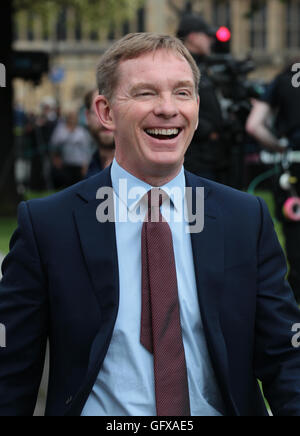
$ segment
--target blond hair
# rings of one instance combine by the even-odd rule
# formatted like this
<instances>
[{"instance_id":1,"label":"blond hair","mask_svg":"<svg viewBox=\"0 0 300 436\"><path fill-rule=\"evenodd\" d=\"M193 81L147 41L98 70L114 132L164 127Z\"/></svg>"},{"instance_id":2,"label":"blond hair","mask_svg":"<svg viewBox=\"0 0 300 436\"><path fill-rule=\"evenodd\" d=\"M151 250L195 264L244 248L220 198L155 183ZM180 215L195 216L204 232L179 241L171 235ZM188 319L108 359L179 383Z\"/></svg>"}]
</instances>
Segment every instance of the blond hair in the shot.
<instances>
[{"instance_id":1,"label":"blond hair","mask_svg":"<svg viewBox=\"0 0 300 436\"><path fill-rule=\"evenodd\" d=\"M97 83L100 95L104 95L108 100L112 99L115 90L117 86L119 77L118 72L118 67L121 61L138 58L140 56L147 53L155 52L162 49L171 51L180 55L187 60L192 70L195 86L196 94L198 90L201 75L198 67L192 56L188 50L178 38L167 35L152 33L131 33L114 43L104 54L100 60L97 70Z\"/></svg>"}]
</instances>

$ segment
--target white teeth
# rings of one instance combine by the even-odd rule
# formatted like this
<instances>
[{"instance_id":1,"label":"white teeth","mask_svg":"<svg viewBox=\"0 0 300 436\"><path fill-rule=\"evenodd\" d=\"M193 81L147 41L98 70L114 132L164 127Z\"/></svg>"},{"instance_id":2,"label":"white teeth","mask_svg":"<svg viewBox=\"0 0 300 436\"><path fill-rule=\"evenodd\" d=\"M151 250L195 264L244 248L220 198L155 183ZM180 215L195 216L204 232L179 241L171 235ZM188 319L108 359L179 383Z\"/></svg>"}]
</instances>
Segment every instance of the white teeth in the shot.
<instances>
[{"instance_id":1,"label":"white teeth","mask_svg":"<svg viewBox=\"0 0 300 436\"><path fill-rule=\"evenodd\" d=\"M176 135L179 133L179 129L173 128L175 129L147 129L146 132L153 135L158 135L169 136Z\"/></svg>"}]
</instances>

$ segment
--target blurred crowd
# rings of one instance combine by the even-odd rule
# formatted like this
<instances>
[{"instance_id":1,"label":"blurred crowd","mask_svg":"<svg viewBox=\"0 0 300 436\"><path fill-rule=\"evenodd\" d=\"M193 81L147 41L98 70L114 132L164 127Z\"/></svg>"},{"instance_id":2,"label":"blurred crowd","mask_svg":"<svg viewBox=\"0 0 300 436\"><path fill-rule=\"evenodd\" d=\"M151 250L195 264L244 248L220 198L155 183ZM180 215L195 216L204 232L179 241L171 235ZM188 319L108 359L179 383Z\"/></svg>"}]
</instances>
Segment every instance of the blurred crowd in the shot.
<instances>
[{"instance_id":1,"label":"blurred crowd","mask_svg":"<svg viewBox=\"0 0 300 436\"><path fill-rule=\"evenodd\" d=\"M114 141L112 133L101 126L93 109L93 100L98 91L92 90L86 94L82 106L78 108L69 106L62 112L59 106L53 97L46 97L41 101L38 113L26 113L20 104L14 107L14 121L15 145L17 157L16 172L17 183L20 190L45 191L50 191L64 189L102 170L112 162L114 154Z\"/></svg>"},{"instance_id":2,"label":"blurred crowd","mask_svg":"<svg viewBox=\"0 0 300 436\"><path fill-rule=\"evenodd\" d=\"M50 96L43 98L36 113L26 112L20 103L14 106L14 128L16 163L16 179L19 192L32 191L40 192L61 190L97 173L110 164L114 156L114 141L112 133L106 130L100 123L93 107L93 101L97 94L97 90L90 90L85 96L80 107L70 105L62 111L54 98ZM243 162L236 162L234 144L229 148L227 143L221 143L218 132L211 132L209 142L204 141L202 137L195 135L194 143L203 142L202 150L193 149L193 143L190 149L200 155L195 157L189 153L186 157L186 168L191 171L208 178L215 178L213 173L223 174L224 178L216 178L216 180L237 188L245 187L248 182L247 158L250 163L256 160L248 156L255 156L259 149L253 138L246 138L242 148ZM241 172L244 181L236 180L236 174ZM244 166L237 170L238 165ZM239 143L237 149L241 151ZM205 134L204 127L201 131Z\"/></svg>"}]
</instances>

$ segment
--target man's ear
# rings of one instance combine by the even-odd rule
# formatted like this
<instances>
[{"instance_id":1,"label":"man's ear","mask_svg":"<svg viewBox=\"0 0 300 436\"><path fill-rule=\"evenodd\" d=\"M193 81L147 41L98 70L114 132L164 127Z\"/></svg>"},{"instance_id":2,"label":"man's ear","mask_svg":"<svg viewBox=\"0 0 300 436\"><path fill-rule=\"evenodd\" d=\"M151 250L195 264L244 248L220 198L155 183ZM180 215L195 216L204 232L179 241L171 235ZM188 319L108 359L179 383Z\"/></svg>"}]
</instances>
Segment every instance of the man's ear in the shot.
<instances>
[{"instance_id":1,"label":"man's ear","mask_svg":"<svg viewBox=\"0 0 300 436\"><path fill-rule=\"evenodd\" d=\"M198 112L200 109L200 97L198 93L197 98ZM198 117L197 124L195 130L195 132L198 128L199 122L199 115Z\"/></svg>"},{"instance_id":2,"label":"man's ear","mask_svg":"<svg viewBox=\"0 0 300 436\"><path fill-rule=\"evenodd\" d=\"M102 95L100 95L95 98L94 103L94 108L97 115L102 125L108 130L113 131L115 130L115 126L114 122L110 105L106 97Z\"/></svg>"}]
</instances>

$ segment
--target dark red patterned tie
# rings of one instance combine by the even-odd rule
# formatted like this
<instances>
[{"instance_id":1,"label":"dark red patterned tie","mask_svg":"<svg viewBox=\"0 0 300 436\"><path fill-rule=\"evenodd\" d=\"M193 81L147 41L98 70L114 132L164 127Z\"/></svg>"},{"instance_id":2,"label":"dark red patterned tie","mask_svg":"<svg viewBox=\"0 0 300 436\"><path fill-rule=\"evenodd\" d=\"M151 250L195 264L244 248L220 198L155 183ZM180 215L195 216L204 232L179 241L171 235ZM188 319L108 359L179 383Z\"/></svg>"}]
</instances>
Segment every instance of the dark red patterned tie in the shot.
<instances>
[{"instance_id":1,"label":"dark red patterned tie","mask_svg":"<svg viewBox=\"0 0 300 436\"><path fill-rule=\"evenodd\" d=\"M163 199L168 195L157 187L148 192L148 214L142 228L142 312L140 341L149 352L153 353L154 359L154 368L156 403L157 416L190 416L190 409L187 373L180 321L179 304L175 263L171 231L168 224L161 215L160 209Z\"/></svg>"}]
</instances>

